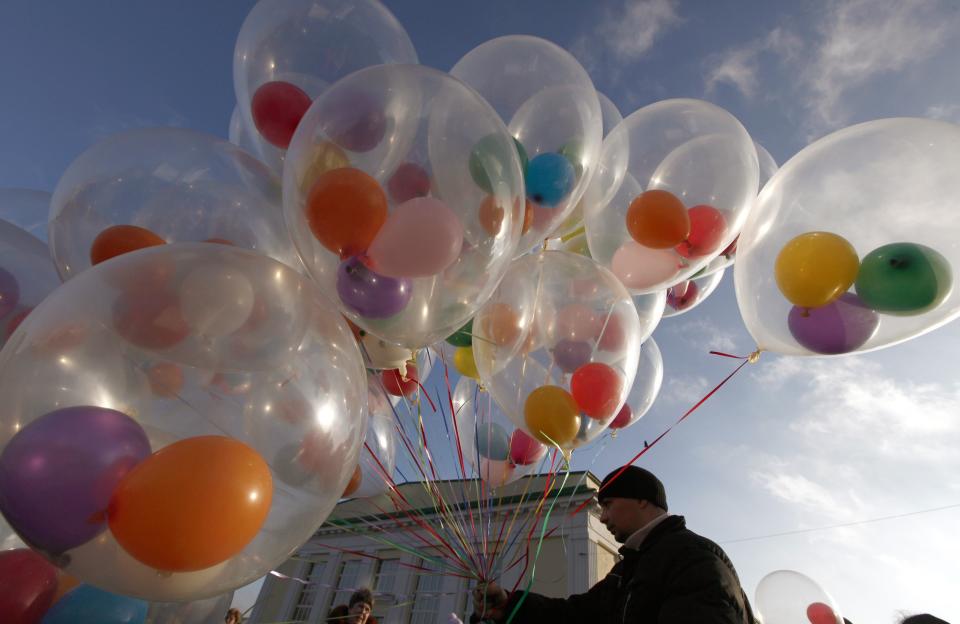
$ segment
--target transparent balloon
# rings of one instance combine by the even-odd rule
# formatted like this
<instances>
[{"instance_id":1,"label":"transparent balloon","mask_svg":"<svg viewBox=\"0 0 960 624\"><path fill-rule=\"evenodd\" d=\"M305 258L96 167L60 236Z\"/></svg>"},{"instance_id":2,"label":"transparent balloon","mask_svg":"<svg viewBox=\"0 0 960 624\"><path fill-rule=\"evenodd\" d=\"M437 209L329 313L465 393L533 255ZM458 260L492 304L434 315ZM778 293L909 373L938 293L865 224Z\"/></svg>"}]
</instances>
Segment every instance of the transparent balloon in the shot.
<instances>
[{"instance_id":1,"label":"transparent balloon","mask_svg":"<svg viewBox=\"0 0 960 624\"><path fill-rule=\"evenodd\" d=\"M661 388L663 379L663 365L661 352L655 341L651 338L645 341L642 346L636 375L634 383L623 406L609 426L612 433L632 425L638 421L648 411L655 401Z\"/></svg>"},{"instance_id":2,"label":"transparent balloon","mask_svg":"<svg viewBox=\"0 0 960 624\"><path fill-rule=\"evenodd\" d=\"M547 455L547 446L516 426L503 412L486 392L479 387L476 382L466 377L461 377L453 393L453 412L462 456L477 476L491 487L499 487L539 471L542 467L542 461Z\"/></svg>"},{"instance_id":3,"label":"transparent balloon","mask_svg":"<svg viewBox=\"0 0 960 624\"><path fill-rule=\"evenodd\" d=\"M312 101L338 80L357 70L376 65L397 63L418 64L416 52L406 32L390 11L378 0L260 0L247 15L236 40L233 66L234 88L244 131L255 148L251 153L271 164L287 147L299 122Z\"/></svg>"},{"instance_id":4,"label":"transparent balloon","mask_svg":"<svg viewBox=\"0 0 960 624\"><path fill-rule=\"evenodd\" d=\"M666 290L666 299L663 317L668 318L688 312L702 303L714 292L719 285L725 273L725 268L707 275L693 278L672 286Z\"/></svg>"},{"instance_id":5,"label":"transparent balloon","mask_svg":"<svg viewBox=\"0 0 960 624\"><path fill-rule=\"evenodd\" d=\"M549 236L567 219L580 200L598 162L603 134L603 122L600 102L589 75L569 52L546 40L526 35L511 35L490 40L477 46L458 61L449 73L472 87L488 101L508 126L523 160L526 196L531 206L518 251L524 253Z\"/></svg>"},{"instance_id":6,"label":"transparent balloon","mask_svg":"<svg viewBox=\"0 0 960 624\"><path fill-rule=\"evenodd\" d=\"M608 268L636 295L660 290L696 274L733 242L756 199L759 175L756 149L748 133L736 118L713 104L693 99L673 99L652 104L631 114L604 139L598 183L584 206L584 220L592 257Z\"/></svg>"},{"instance_id":7,"label":"transparent balloon","mask_svg":"<svg viewBox=\"0 0 960 624\"><path fill-rule=\"evenodd\" d=\"M640 348L641 322L628 292L610 272L589 258L558 251L546 251L516 259L491 299L480 310L473 321L473 350L482 385L516 425L545 444L567 450L581 446L599 435L619 412L634 381Z\"/></svg>"},{"instance_id":8,"label":"transparent balloon","mask_svg":"<svg viewBox=\"0 0 960 624\"><path fill-rule=\"evenodd\" d=\"M736 256L736 251L739 240L739 232L738 237L704 268L697 275L701 277L729 267L735 262ZM766 183L779 168L776 162L767 150L761 145L755 142L759 164L759 189L762 190ZM751 210L756 210L758 206L754 206Z\"/></svg>"},{"instance_id":9,"label":"transparent balloon","mask_svg":"<svg viewBox=\"0 0 960 624\"><path fill-rule=\"evenodd\" d=\"M9 525L5 521L1 515L0 517L0 551L3 551L26 548L24 544Z\"/></svg>"},{"instance_id":10,"label":"transparent balloon","mask_svg":"<svg viewBox=\"0 0 960 624\"><path fill-rule=\"evenodd\" d=\"M755 608L765 624L844 624L844 620L834 599L812 579L796 571L779 570L766 575L758 584L755 595Z\"/></svg>"},{"instance_id":11,"label":"transparent balloon","mask_svg":"<svg viewBox=\"0 0 960 624\"><path fill-rule=\"evenodd\" d=\"M960 251L954 235L960 220L947 198L959 196L960 180L954 173L960 162L960 126L936 120L902 118L872 121L835 132L805 148L785 164L764 187L756 210L741 234L735 272L737 299L744 322L761 349L792 355L834 355L878 349L910 339L955 319L960 312L960 296L953 287L953 276L960 265Z\"/></svg>"},{"instance_id":12,"label":"transparent balloon","mask_svg":"<svg viewBox=\"0 0 960 624\"><path fill-rule=\"evenodd\" d=\"M386 393L382 382L372 373L368 373L367 387L368 391L367 402L369 417L364 446L357 469L360 475L354 489L345 495L354 498L366 498L385 493L394 485L398 441L395 426L396 419L390 399L400 400Z\"/></svg>"},{"instance_id":13,"label":"transparent balloon","mask_svg":"<svg viewBox=\"0 0 960 624\"><path fill-rule=\"evenodd\" d=\"M301 123L289 151L284 173L284 209L294 242L310 274L350 320L386 342L414 350L433 343L462 326L491 293L513 257L520 236L523 186L519 160L508 132L489 105L462 83L436 70L413 65L387 65L362 70L342 79L317 99ZM348 163L332 163L325 157L334 151L346 155ZM481 175L491 186L484 191L473 178ZM477 144L485 146L477 156ZM366 151L354 151L362 143Z\"/></svg>"},{"instance_id":14,"label":"transparent balloon","mask_svg":"<svg viewBox=\"0 0 960 624\"><path fill-rule=\"evenodd\" d=\"M38 239L19 228L4 221L0 221L0 348L4 345L15 330L35 307L60 285L60 281L46 245Z\"/></svg>"},{"instance_id":15,"label":"transparent balloon","mask_svg":"<svg viewBox=\"0 0 960 624\"><path fill-rule=\"evenodd\" d=\"M43 242L47 242L47 224L50 210L51 194L44 191L16 188L0 188L0 219L26 231Z\"/></svg>"},{"instance_id":16,"label":"transparent balloon","mask_svg":"<svg viewBox=\"0 0 960 624\"><path fill-rule=\"evenodd\" d=\"M206 599L182 603L163 603L155 602L149 604L144 624L222 624L226 613L230 608L235 594L231 591L222 595Z\"/></svg>"},{"instance_id":17,"label":"transparent balloon","mask_svg":"<svg viewBox=\"0 0 960 624\"><path fill-rule=\"evenodd\" d=\"M572 212L552 235L568 241L574 238L582 240L582 247L587 249L583 220L583 203L602 196L600 189L593 189L587 188ZM604 138L618 125L623 121L622 115L614 103L605 95L598 91L597 95L600 103L603 133ZM604 178L595 171L589 186L604 184Z\"/></svg>"},{"instance_id":18,"label":"transparent balloon","mask_svg":"<svg viewBox=\"0 0 960 624\"><path fill-rule=\"evenodd\" d=\"M283 165L285 157L285 151L259 139L257 134L251 132L249 126L244 123L243 117L238 106L235 106L231 115L228 130L228 137L230 142L257 158L266 165L278 176L282 176Z\"/></svg>"},{"instance_id":19,"label":"transparent balloon","mask_svg":"<svg viewBox=\"0 0 960 624\"><path fill-rule=\"evenodd\" d=\"M0 354L0 393L7 407L0 423L0 510L17 533L70 575L113 592L155 601L185 601L218 595L263 576L312 535L336 504L359 458L366 426L365 375L357 345L343 319L309 281L287 266L250 251L223 245L179 243L138 251L90 269L60 287L26 318ZM224 297L218 303L192 295L193 314L186 314L183 292L191 274L216 266L253 293L253 307L216 288L210 294ZM232 328L239 310L249 310L246 321L230 333L214 328L219 310Z\"/></svg>"},{"instance_id":20,"label":"transparent balloon","mask_svg":"<svg viewBox=\"0 0 960 624\"><path fill-rule=\"evenodd\" d=\"M59 182L53 196L50 214L50 248L61 277L66 280L94 264L131 250L173 242L208 242L255 250L295 268L301 267L283 221L279 180L264 165L233 144L210 135L184 129L158 128L133 130L114 135L88 149L71 163Z\"/></svg>"}]
</instances>

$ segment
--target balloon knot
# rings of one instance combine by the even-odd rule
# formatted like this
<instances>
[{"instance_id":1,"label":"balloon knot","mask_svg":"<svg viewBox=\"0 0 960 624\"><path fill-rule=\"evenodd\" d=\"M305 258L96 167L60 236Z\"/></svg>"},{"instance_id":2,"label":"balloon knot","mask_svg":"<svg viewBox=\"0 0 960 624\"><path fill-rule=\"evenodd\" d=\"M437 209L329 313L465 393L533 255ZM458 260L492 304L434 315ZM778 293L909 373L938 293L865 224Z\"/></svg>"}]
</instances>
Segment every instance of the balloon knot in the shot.
<instances>
[{"instance_id":1,"label":"balloon knot","mask_svg":"<svg viewBox=\"0 0 960 624\"><path fill-rule=\"evenodd\" d=\"M753 352L747 357L747 361L752 364L756 363L759 359L763 349L758 349Z\"/></svg>"}]
</instances>

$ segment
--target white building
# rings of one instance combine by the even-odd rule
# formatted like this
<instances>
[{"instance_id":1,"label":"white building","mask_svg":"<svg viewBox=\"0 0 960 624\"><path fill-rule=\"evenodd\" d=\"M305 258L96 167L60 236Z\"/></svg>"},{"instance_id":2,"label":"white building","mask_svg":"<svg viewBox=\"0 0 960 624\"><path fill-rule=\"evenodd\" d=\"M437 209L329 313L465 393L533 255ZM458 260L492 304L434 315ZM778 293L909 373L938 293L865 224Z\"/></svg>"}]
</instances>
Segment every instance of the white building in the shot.
<instances>
[{"instance_id":1,"label":"white building","mask_svg":"<svg viewBox=\"0 0 960 624\"><path fill-rule=\"evenodd\" d=\"M449 574L430 574L414 569L425 565L417 555L392 547L416 544L415 534L426 535L405 513L389 514L375 511L395 509L385 496L371 500L342 502L314 537L276 571L299 581L268 576L249 622L260 624L324 621L332 606L346 603L354 589L365 586L374 590L376 599L374 615L380 623L393 624L447 622L451 611L465 620L472 609L468 596L474 582ZM598 519L599 507L593 502L575 516L569 513L595 496L599 481L590 473L570 473L562 490L563 476L558 474L545 505L556 500L546 530L554 532L544 539L531 590L551 597L583 592L609 572L617 557L618 546ZM539 503L547 483L543 475L520 480L497 490L490 500L493 504L483 517L491 520L488 538L513 517L530 517ZM422 483L408 483L398 489L419 510L421 521L433 525L441 520ZM466 498L453 493L466 491L461 481L440 482L446 504L462 503ZM509 589L518 581L523 562L503 573L498 582ZM531 545L536 546L542 524L538 523ZM336 522L348 522L350 528L338 527ZM471 500L472 510L476 513L476 500ZM477 482L466 482L474 489Z\"/></svg>"}]
</instances>

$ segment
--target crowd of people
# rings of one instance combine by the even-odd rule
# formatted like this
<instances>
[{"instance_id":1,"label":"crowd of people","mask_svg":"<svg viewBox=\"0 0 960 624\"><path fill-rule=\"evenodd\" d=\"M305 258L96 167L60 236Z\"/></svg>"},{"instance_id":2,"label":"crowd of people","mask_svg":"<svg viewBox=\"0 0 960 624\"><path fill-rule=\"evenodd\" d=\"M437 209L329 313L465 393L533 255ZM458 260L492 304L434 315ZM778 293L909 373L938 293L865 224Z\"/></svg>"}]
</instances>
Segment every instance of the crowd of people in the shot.
<instances>
[{"instance_id":1,"label":"crowd of people","mask_svg":"<svg viewBox=\"0 0 960 624\"><path fill-rule=\"evenodd\" d=\"M481 584L473 590L474 612L469 619L470 624L502 624L512 617L511 623L591 624L656 622L666 624L760 624L741 585L734 566L720 546L688 529L682 516L670 514L664 485L654 474L636 465L606 475L599 489L600 520L622 546L620 550L621 559L606 576L585 593L564 598L551 598L530 592L508 592L494 582ZM335 606L327 616L327 624L377 624L373 616L374 596L370 589L362 588L353 592L348 603ZM900 624L950 624L930 614L918 614L904 618ZM232 608L225 621L229 624L240 624L239 612ZM452 613L449 622L461 622ZM845 618L844 624L854 624Z\"/></svg>"}]
</instances>

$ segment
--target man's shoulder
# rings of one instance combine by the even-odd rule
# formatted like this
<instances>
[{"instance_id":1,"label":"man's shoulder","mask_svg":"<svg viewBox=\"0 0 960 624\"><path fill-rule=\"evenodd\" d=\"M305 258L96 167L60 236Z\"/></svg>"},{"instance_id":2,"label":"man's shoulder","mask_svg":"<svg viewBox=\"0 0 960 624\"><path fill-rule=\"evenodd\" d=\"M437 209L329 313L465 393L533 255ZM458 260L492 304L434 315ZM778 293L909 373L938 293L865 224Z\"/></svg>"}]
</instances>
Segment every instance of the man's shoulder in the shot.
<instances>
[{"instance_id":1,"label":"man's shoulder","mask_svg":"<svg viewBox=\"0 0 960 624\"><path fill-rule=\"evenodd\" d=\"M720 546L711 540L686 527L685 523L682 517L677 516L678 520L668 524L665 520L663 530L650 542L651 550L664 550L693 552L700 551L711 554L723 560L728 560L727 555Z\"/></svg>"}]
</instances>

